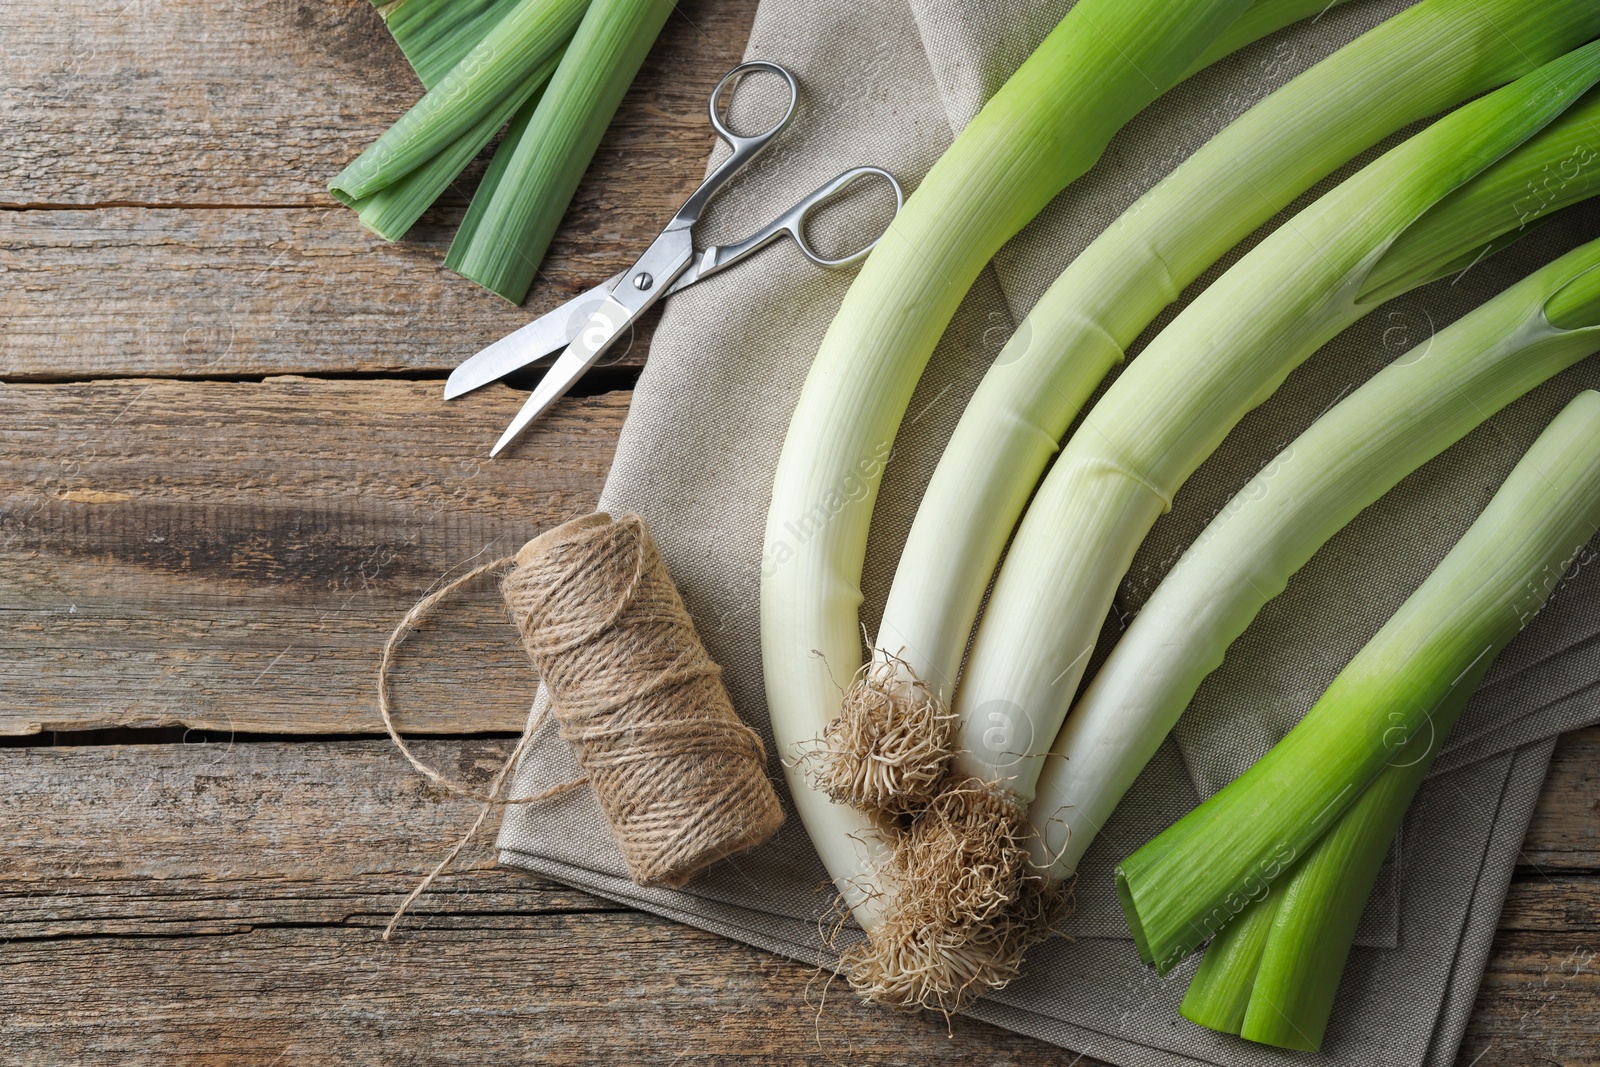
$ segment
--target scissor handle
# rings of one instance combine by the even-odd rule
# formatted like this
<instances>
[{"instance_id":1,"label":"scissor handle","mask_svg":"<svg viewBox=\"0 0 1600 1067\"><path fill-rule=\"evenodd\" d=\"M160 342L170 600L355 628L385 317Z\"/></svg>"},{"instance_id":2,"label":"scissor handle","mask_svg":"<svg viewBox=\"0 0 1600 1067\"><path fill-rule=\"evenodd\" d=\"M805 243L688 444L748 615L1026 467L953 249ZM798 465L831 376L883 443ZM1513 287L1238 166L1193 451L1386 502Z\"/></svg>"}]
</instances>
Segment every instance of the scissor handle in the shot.
<instances>
[{"instance_id":1,"label":"scissor handle","mask_svg":"<svg viewBox=\"0 0 1600 1067\"><path fill-rule=\"evenodd\" d=\"M895 208L890 223L904 205L903 191L894 176L886 170L873 166L862 166L845 171L798 202L768 227L776 232L786 233L792 237L804 255L817 265L830 268L850 265L866 257L883 237L882 232L857 250L839 258L829 259L817 252L805 235L805 228L811 214L821 206L841 195L851 186L865 178L880 177L888 183L895 197Z\"/></svg>"},{"instance_id":2,"label":"scissor handle","mask_svg":"<svg viewBox=\"0 0 1600 1067\"><path fill-rule=\"evenodd\" d=\"M746 151L753 154L785 128L793 116L797 105L799 90L797 81L791 72L777 63L757 60L742 63L728 71L719 81L710 94L708 109L710 122L718 134L735 152ZM724 93L735 88L741 79L757 70L776 74L784 80L789 92L789 101L783 115L766 130L755 134L741 135L732 130L721 117L720 106Z\"/></svg>"},{"instance_id":3,"label":"scissor handle","mask_svg":"<svg viewBox=\"0 0 1600 1067\"><path fill-rule=\"evenodd\" d=\"M812 213L824 204L843 194L849 187L866 178L877 177L887 181L895 196L897 215L903 204L903 191L893 175L878 166L861 166L843 172L796 203L781 215L753 234L737 243L709 248L700 254L701 262L693 280L700 280L738 262L784 234L792 237L804 255L815 264L831 268L853 264L869 254L881 238L882 234L855 251L842 257L830 259L819 253L810 243L805 234L806 224Z\"/></svg>"},{"instance_id":4,"label":"scissor handle","mask_svg":"<svg viewBox=\"0 0 1600 1067\"><path fill-rule=\"evenodd\" d=\"M665 229L671 230L693 227L708 202L730 178L763 151L774 137L785 128L792 118L798 101L799 87L794 75L785 68L771 61L758 60L742 63L728 71L711 91L708 107L710 122L720 138L731 147L732 152L701 184L685 202ZM758 71L776 74L782 78L789 92L789 102L782 116L769 129L748 136L736 133L724 121L718 111L724 93L731 90L744 76Z\"/></svg>"}]
</instances>

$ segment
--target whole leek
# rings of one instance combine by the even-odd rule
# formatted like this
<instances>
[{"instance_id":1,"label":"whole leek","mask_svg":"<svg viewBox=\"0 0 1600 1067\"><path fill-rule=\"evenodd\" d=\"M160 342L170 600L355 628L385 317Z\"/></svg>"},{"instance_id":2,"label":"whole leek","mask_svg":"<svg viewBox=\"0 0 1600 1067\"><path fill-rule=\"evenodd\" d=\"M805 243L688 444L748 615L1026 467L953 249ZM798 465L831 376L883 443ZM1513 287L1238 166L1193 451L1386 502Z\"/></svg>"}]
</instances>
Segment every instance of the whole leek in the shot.
<instances>
[{"instance_id":1,"label":"whole leek","mask_svg":"<svg viewBox=\"0 0 1600 1067\"><path fill-rule=\"evenodd\" d=\"M1241 911L1306 854L1375 781L1405 759L1412 740L1432 729L1442 736L1498 652L1543 604L1558 577L1600 525L1600 394L1585 391L1571 402L1521 460L1483 513L1428 578L1340 674L1296 727L1248 771L1124 861L1117 873L1118 892L1141 954L1164 971ZM1253 992L1282 1005L1292 991L1278 984L1329 974L1316 960L1304 976L1278 970L1271 943L1283 923L1317 923L1320 915L1293 907L1292 882L1280 904ZM1370 868L1372 854L1392 836L1392 822L1377 833L1353 829L1348 840L1354 867ZM1346 861L1336 858L1322 873L1335 873ZM1352 855L1365 841L1369 855L1360 861ZM1318 938L1310 929L1282 936ZM1379 788L1405 783L1396 777Z\"/></svg>"}]
</instances>

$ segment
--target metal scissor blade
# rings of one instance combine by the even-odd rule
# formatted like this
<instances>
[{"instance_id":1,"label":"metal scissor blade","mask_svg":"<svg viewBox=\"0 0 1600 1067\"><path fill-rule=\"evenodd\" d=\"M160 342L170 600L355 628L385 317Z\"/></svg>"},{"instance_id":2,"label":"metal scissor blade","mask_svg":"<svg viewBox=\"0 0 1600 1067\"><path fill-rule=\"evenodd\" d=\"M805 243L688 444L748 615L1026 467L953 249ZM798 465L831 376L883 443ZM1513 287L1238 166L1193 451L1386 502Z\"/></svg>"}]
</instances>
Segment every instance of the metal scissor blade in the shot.
<instances>
[{"instance_id":1,"label":"metal scissor blade","mask_svg":"<svg viewBox=\"0 0 1600 1067\"><path fill-rule=\"evenodd\" d=\"M528 401L491 450L491 456L497 455L531 423L568 391L581 375L597 362L632 319L651 307L690 266L693 256L690 228L673 224L663 231L633 266L624 273L625 279L614 288L581 328L576 337L541 380Z\"/></svg>"},{"instance_id":2,"label":"metal scissor blade","mask_svg":"<svg viewBox=\"0 0 1600 1067\"><path fill-rule=\"evenodd\" d=\"M449 400L493 382L569 345L599 308L623 275L617 274L481 350L458 366L447 378L444 397Z\"/></svg>"},{"instance_id":3,"label":"metal scissor blade","mask_svg":"<svg viewBox=\"0 0 1600 1067\"><path fill-rule=\"evenodd\" d=\"M520 435L525 428L555 404L599 358L619 331L632 320L634 313L608 295L599 307L581 327L576 337L539 382L532 394L491 450L490 455L495 456Z\"/></svg>"}]
</instances>

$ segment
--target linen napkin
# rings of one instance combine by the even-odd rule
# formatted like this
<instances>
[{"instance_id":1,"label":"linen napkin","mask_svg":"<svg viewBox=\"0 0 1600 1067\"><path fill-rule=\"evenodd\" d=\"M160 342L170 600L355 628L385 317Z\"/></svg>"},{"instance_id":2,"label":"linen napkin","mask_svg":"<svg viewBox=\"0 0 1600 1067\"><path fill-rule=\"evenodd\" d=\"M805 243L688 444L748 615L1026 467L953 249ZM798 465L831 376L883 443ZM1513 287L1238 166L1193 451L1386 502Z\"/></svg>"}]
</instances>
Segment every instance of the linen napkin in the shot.
<instances>
[{"instance_id":1,"label":"linen napkin","mask_svg":"<svg viewBox=\"0 0 1600 1067\"><path fill-rule=\"evenodd\" d=\"M1139 963L1111 889L1114 864L1246 767L1289 727L1466 528L1532 439L1578 389L1600 385L1600 361L1589 361L1532 393L1400 486L1327 546L1239 640L1083 860L1068 934L1034 949L1021 980L970 1009L972 1015L1120 1064L1274 1064L1306 1059L1188 1025L1176 1013L1195 960L1162 979ZM1591 688L1600 674L1600 604L1585 566L1499 660L1416 801L1352 957L1321 1057L1335 1064L1447 1064L1454 1059L1489 949L1496 919L1557 733L1600 719ZM763 734L777 759L764 702L758 628L760 543L777 455L807 367L851 277L819 270L781 242L726 274L673 297L658 328L599 506L644 514L743 719ZM1071 6L1062 0L850 0L764 0L746 56L783 62L800 80L803 101L792 126L713 208L707 239L739 237L846 166L881 164L912 188L961 127ZM1106 224L1210 136L1272 89L1406 5L1406 0L1356 0L1249 47L1170 92L1116 137L1098 166L1059 197L978 279L930 364L901 428L877 503L864 576L863 624L874 632L902 542L942 446L988 363L1044 288ZM1192 538L1262 464L1350 388L1460 314L1600 230L1600 212L1578 210L1465 273L1386 305L1314 356L1194 476L1139 552L1101 640L1102 652ZM579 790L535 811L512 807L499 835L501 861L810 963L835 963L818 932L834 901L824 872L795 816L765 845L716 866L681 891L644 890L630 882L591 797ZM576 776L576 763L551 728L537 735L516 773L516 794ZM1190 289L1196 293L1240 253L1236 252Z\"/></svg>"}]
</instances>

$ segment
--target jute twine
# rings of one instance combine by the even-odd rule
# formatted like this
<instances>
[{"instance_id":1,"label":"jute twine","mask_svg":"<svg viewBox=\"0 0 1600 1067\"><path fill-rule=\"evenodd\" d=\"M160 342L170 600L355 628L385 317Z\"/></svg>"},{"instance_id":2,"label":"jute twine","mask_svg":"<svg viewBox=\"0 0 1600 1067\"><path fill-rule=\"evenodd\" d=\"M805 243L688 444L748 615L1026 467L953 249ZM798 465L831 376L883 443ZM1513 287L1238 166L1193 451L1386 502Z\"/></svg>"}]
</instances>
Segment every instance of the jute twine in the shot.
<instances>
[{"instance_id":1,"label":"jute twine","mask_svg":"<svg viewBox=\"0 0 1600 1067\"><path fill-rule=\"evenodd\" d=\"M550 710L588 778L634 881L645 886L679 886L711 862L766 840L783 821L782 807L765 771L766 754L760 737L737 718L721 680L721 669L706 652L650 534L640 516L596 514L573 520L532 540L519 551L501 589L550 697Z\"/></svg>"},{"instance_id":2,"label":"jute twine","mask_svg":"<svg viewBox=\"0 0 1600 1067\"><path fill-rule=\"evenodd\" d=\"M517 554L480 565L423 598L402 619L385 644L379 666L378 709L390 738L413 768L443 789L481 802L481 810L468 831L399 906L382 935L387 941L409 907L456 858L498 806L545 801L589 783L633 878L640 885L677 887L715 860L759 843L771 835L784 820L781 805L765 771L765 749L758 735L739 720L722 684L720 667L708 656L649 532L639 516L594 514L571 521L528 542ZM420 762L397 731L387 681L398 647L437 604L480 576L509 566L501 590L548 695L546 706L535 714L486 791L479 791ZM556 717L562 737L571 744L586 775L522 797L502 798L500 790L547 713Z\"/></svg>"}]
</instances>

